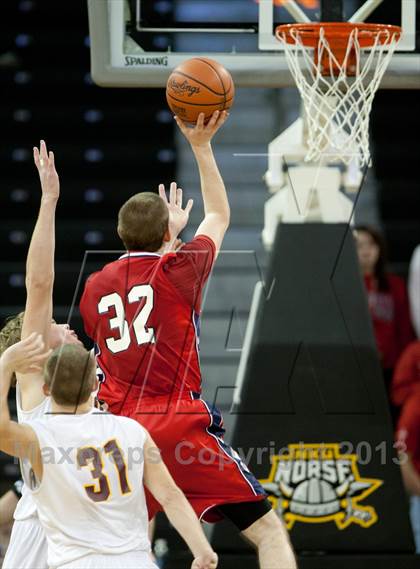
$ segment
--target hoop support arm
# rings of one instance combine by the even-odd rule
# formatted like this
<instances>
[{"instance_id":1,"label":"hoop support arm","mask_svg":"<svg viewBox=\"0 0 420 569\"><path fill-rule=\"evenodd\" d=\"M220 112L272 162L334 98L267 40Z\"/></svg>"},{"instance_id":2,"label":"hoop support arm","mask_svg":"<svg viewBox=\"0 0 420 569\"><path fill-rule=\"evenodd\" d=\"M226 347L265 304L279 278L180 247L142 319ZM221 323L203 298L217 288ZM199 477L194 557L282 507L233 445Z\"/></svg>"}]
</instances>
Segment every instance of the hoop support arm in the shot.
<instances>
[{"instance_id":1,"label":"hoop support arm","mask_svg":"<svg viewBox=\"0 0 420 569\"><path fill-rule=\"evenodd\" d=\"M311 22L310 18L308 17L300 7L295 0L286 0L282 5L289 13L295 20L296 22L307 23ZM272 4L272 0L268 1ZM260 0L261 2L265 0Z\"/></svg>"},{"instance_id":2,"label":"hoop support arm","mask_svg":"<svg viewBox=\"0 0 420 569\"><path fill-rule=\"evenodd\" d=\"M353 15L349 20L350 23L363 22L367 19L370 15L379 5L383 3L383 0L367 0Z\"/></svg>"}]
</instances>

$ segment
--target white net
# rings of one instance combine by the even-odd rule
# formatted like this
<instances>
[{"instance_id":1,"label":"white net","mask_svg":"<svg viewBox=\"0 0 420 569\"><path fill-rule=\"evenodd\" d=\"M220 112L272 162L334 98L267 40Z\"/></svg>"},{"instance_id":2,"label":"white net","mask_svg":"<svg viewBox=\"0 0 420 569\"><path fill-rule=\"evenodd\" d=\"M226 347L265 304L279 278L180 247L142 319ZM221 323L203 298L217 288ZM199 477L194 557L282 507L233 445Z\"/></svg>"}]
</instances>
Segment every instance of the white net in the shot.
<instances>
[{"instance_id":1,"label":"white net","mask_svg":"<svg viewBox=\"0 0 420 569\"><path fill-rule=\"evenodd\" d=\"M307 123L307 152L306 161L341 161L347 164L354 161L361 167L370 163L369 136L369 118L375 93L391 59L399 40L400 34L386 29L377 32L369 48L361 48L359 40L359 30L355 27L350 33L343 61L339 61L329 43L322 26L319 31L319 40L315 59L314 49L304 45L299 29L293 28L288 32L288 42L284 33L278 33L277 37L282 41L290 70L293 75L302 98L305 110ZM351 65L352 76L348 76L348 70ZM291 37L294 43L289 43Z\"/></svg>"}]
</instances>

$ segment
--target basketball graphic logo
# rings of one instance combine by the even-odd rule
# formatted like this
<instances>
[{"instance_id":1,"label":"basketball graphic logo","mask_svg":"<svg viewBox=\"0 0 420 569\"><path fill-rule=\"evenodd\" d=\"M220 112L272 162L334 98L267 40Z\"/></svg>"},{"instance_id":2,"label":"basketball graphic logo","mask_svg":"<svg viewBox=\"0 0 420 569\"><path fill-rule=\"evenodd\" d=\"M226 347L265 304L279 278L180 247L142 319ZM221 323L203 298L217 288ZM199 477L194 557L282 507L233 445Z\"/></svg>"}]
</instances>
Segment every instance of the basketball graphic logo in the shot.
<instances>
[{"instance_id":1,"label":"basketball graphic logo","mask_svg":"<svg viewBox=\"0 0 420 569\"><path fill-rule=\"evenodd\" d=\"M359 474L356 454L340 454L339 444L288 444L289 453L273 457L271 472L267 479L260 480L278 514L282 516L288 529L292 528L296 521L307 523L323 523L334 521L338 529L343 530L353 523L367 529L379 519L373 506L359 504L382 484L383 480L363 478Z\"/></svg>"}]
</instances>

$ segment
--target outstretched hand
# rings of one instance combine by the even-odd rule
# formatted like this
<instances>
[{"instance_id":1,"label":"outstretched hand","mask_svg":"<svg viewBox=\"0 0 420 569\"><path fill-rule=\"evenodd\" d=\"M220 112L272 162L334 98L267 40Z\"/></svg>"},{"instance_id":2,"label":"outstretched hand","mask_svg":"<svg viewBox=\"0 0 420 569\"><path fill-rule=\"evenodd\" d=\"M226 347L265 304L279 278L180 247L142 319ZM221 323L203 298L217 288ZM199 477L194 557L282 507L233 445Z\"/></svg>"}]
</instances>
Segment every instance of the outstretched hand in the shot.
<instances>
[{"instance_id":1,"label":"outstretched hand","mask_svg":"<svg viewBox=\"0 0 420 569\"><path fill-rule=\"evenodd\" d=\"M35 164L39 174L43 196L58 199L59 195L59 187L60 189L59 178L55 166L54 155L52 151L48 152L45 141L41 140L40 143L40 148L34 147L33 151Z\"/></svg>"},{"instance_id":2,"label":"outstretched hand","mask_svg":"<svg viewBox=\"0 0 420 569\"><path fill-rule=\"evenodd\" d=\"M229 115L228 111L215 111L207 124L204 124L205 114L201 112L198 118L197 123L193 128L189 128L186 123L177 116L175 116L175 119L179 128L190 143L192 147L200 147L209 145L212 139L217 132L226 121Z\"/></svg>"},{"instance_id":3,"label":"outstretched hand","mask_svg":"<svg viewBox=\"0 0 420 569\"><path fill-rule=\"evenodd\" d=\"M216 569L218 565L218 557L215 552L211 552L211 553L195 558L192 564L191 569Z\"/></svg>"},{"instance_id":4,"label":"outstretched hand","mask_svg":"<svg viewBox=\"0 0 420 569\"><path fill-rule=\"evenodd\" d=\"M164 184L159 184L159 195L165 202L168 208L169 216L169 232L172 240L176 239L180 233L188 223L189 216L193 205L193 200L189 199L184 209L182 208L183 192L181 188L178 188L176 183L172 182L170 186L169 199L168 201Z\"/></svg>"},{"instance_id":5,"label":"outstretched hand","mask_svg":"<svg viewBox=\"0 0 420 569\"><path fill-rule=\"evenodd\" d=\"M10 372L17 372L23 374L33 373L41 371L46 360L49 356L52 350L47 350L40 334L34 332L24 340L18 342L8 348L3 354L0 360L1 365Z\"/></svg>"}]
</instances>

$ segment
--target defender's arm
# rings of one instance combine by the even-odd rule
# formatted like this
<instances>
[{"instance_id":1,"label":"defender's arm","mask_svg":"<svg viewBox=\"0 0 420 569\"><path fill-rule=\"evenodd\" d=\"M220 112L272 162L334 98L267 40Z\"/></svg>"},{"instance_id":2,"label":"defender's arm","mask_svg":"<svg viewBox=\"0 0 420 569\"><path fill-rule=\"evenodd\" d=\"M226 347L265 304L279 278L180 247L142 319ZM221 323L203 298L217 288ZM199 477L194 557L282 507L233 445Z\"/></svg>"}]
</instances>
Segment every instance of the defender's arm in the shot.
<instances>
[{"instance_id":1,"label":"defender's arm","mask_svg":"<svg viewBox=\"0 0 420 569\"><path fill-rule=\"evenodd\" d=\"M157 448L149 435L144 446L144 483L156 499L162 506L169 520L188 545L195 558L193 569L215 569L217 565L217 556L209 544L200 525L198 518L182 492L175 483L163 461Z\"/></svg>"},{"instance_id":2,"label":"defender's arm","mask_svg":"<svg viewBox=\"0 0 420 569\"><path fill-rule=\"evenodd\" d=\"M44 363L50 352L45 350L45 346L41 336L36 334L32 334L27 338L10 347L5 351L0 359L0 450L10 455L23 459L28 459L31 463L36 475L42 478L42 463L39 442L32 428L27 425L19 424L11 420L8 404L8 394L13 373L18 372L22 374L40 372Z\"/></svg>"},{"instance_id":3,"label":"defender's arm","mask_svg":"<svg viewBox=\"0 0 420 569\"><path fill-rule=\"evenodd\" d=\"M25 339L33 333L41 334L46 345L48 346L52 319L52 298L54 279L55 221L55 214L59 193L59 179L55 168L53 152L48 152L45 142L41 141L40 150L34 147L34 161L39 173L42 192L40 207L37 221L33 233L27 257L26 272L26 286L27 296L22 328L21 338ZM42 399L42 394L39 388L38 374L29 374L24 376L18 375L18 380L24 406L29 409L39 404Z\"/></svg>"},{"instance_id":4,"label":"defender's arm","mask_svg":"<svg viewBox=\"0 0 420 569\"><path fill-rule=\"evenodd\" d=\"M27 298L22 330L22 340L35 332L42 335L44 342L48 345L52 314L52 294L54 279L55 220L55 214L59 193L59 181L54 162L54 156L52 152L48 154L45 142L41 141L40 151L34 147L34 160L40 176L42 193L39 214L33 233L28 253L26 267L26 282Z\"/></svg>"}]
</instances>

